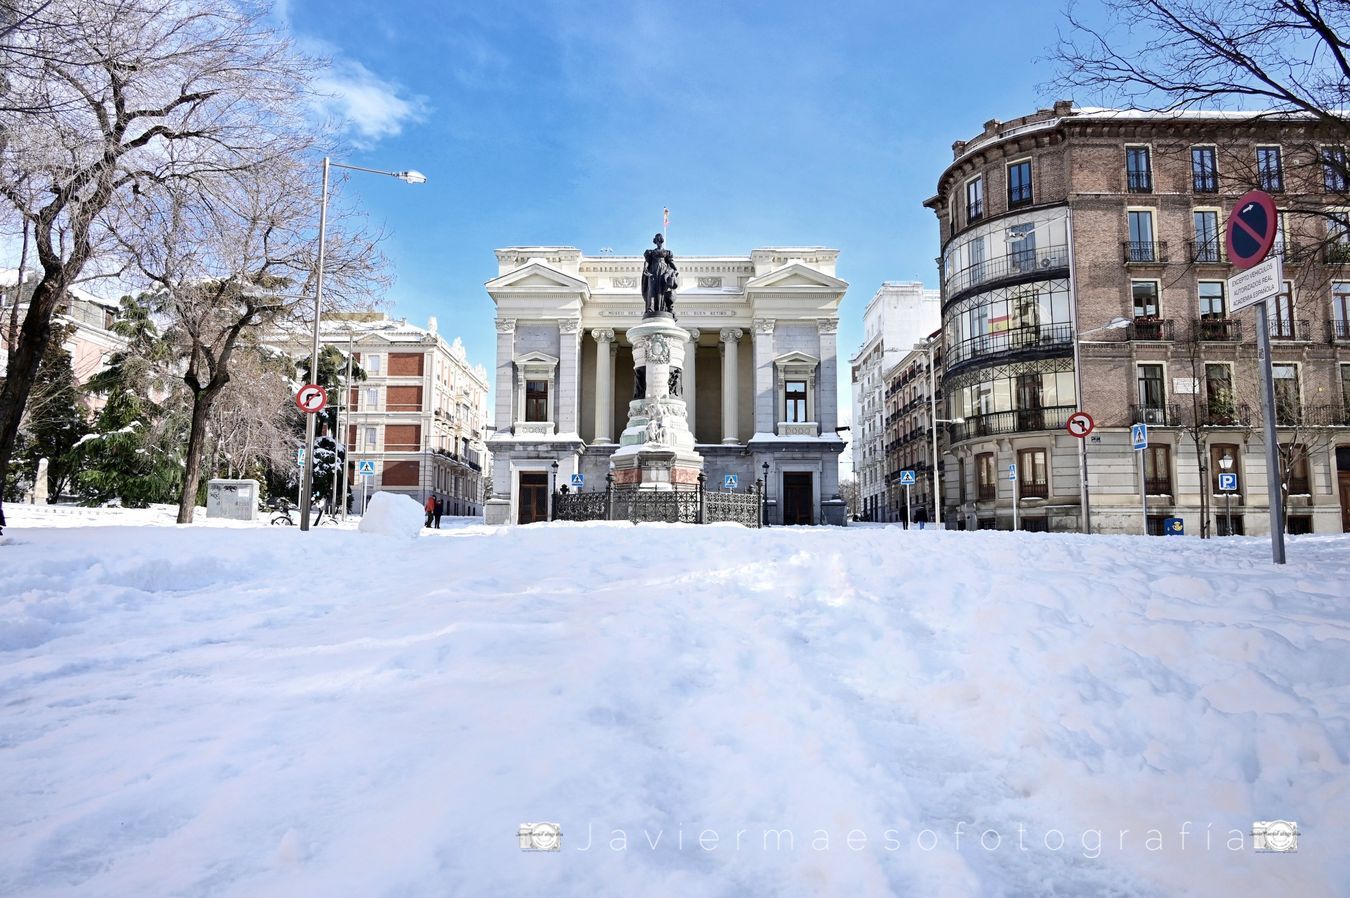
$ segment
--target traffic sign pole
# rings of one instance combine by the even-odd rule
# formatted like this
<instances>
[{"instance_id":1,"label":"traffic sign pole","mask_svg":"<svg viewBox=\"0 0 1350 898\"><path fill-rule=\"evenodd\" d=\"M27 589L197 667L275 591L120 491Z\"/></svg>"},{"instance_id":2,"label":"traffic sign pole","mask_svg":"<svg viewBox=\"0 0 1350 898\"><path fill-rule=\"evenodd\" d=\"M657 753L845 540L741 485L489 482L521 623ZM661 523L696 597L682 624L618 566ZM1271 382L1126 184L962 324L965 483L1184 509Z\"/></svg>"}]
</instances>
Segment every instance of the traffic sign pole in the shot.
<instances>
[{"instance_id":1,"label":"traffic sign pole","mask_svg":"<svg viewBox=\"0 0 1350 898\"><path fill-rule=\"evenodd\" d=\"M1019 486L1017 475L1016 465L1015 463L1010 466L1009 472L1012 485L1013 497L1012 509L1013 513L1013 531L1019 531Z\"/></svg>"},{"instance_id":2,"label":"traffic sign pole","mask_svg":"<svg viewBox=\"0 0 1350 898\"><path fill-rule=\"evenodd\" d=\"M910 499L911 495L911 486L907 483L905 486L906 504L906 517L905 526L908 530L912 524L911 503Z\"/></svg>"},{"instance_id":3,"label":"traffic sign pole","mask_svg":"<svg viewBox=\"0 0 1350 898\"><path fill-rule=\"evenodd\" d=\"M1142 534L1148 536L1147 491L1147 487L1145 473L1145 454L1147 447L1137 449L1138 454L1141 491L1141 504L1143 524Z\"/></svg>"},{"instance_id":4,"label":"traffic sign pole","mask_svg":"<svg viewBox=\"0 0 1350 898\"><path fill-rule=\"evenodd\" d=\"M1286 558L1283 528L1283 501L1278 443L1276 429L1277 423L1270 352L1269 329L1267 317L1267 305L1264 301L1256 304L1258 347L1258 365L1261 376L1267 475L1267 482L1273 563L1286 564Z\"/></svg>"}]
</instances>

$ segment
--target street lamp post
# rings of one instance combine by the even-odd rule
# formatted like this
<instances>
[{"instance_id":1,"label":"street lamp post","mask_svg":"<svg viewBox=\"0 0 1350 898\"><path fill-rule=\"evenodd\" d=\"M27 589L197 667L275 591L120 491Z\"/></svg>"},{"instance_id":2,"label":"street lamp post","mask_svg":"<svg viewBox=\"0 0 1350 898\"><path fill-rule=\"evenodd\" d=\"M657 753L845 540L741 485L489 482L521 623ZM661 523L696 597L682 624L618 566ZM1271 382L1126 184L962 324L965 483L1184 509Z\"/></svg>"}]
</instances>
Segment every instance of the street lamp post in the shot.
<instances>
[{"instance_id":1,"label":"street lamp post","mask_svg":"<svg viewBox=\"0 0 1350 898\"><path fill-rule=\"evenodd\" d=\"M762 465L763 477L763 491L761 499L763 507L763 525L768 525L769 521L768 504L767 492L769 483L769 464L766 460Z\"/></svg>"},{"instance_id":2,"label":"street lamp post","mask_svg":"<svg viewBox=\"0 0 1350 898\"><path fill-rule=\"evenodd\" d=\"M552 522L554 515L554 494L557 489L557 477L560 465L556 459L551 463L550 482L550 487L548 499L548 520Z\"/></svg>"},{"instance_id":3,"label":"street lamp post","mask_svg":"<svg viewBox=\"0 0 1350 898\"><path fill-rule=\"evenodd\" d=\"M1233 536L1231 512L1231 491L1224 489L1225 503L1226 535ZM1233 465L1234 461L1230 453L1226 452L1219 460L1219 465L1221 469L1225 474L1229 472Z\"/></svg>"},{"instance_id":4,"label":"street lamp post","mask_svg":"<svg viewBox=\"0 0 1350 898\"><path fill-rule=\"evenodd\" d=\"M325 155L322 164L322 174L315 298L310 375L311 381L317 382L319 375L321 313L325 257L326 213L331 167L394 177L409 184L424 184L428 178L416 171L393 172L334 162ZM306 414L306 450L300 500L301 504L300 529L305 532L309 529L312 498L314 442L316 433L315 414Z\"/></svg>"}]
</instances>

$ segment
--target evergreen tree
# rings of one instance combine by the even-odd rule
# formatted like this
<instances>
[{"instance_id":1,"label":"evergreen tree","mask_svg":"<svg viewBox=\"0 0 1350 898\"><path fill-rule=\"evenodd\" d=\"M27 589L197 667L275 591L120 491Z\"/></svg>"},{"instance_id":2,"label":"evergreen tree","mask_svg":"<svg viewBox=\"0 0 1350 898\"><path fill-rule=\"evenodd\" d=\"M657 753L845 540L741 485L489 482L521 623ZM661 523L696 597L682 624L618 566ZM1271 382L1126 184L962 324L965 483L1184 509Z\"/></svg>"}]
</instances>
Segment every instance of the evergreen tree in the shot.
<instances>
[{"instance_id":1,"label":"evergreen tree","mask_svg":"<svg viewBox=\"0 0 1350 898\"><path fill-rule=\"evenodd\" d=\"M47 490L53 498L66 490L71 474L72 450L88 429L86 411L83 405L70 354L63 346L72 329L70 325L53 325L50 339L38 369L16 445L15 462L6 483L6 498L13 500L32 487L40 460L48 459Z\"/></svg>"}]
</instances>

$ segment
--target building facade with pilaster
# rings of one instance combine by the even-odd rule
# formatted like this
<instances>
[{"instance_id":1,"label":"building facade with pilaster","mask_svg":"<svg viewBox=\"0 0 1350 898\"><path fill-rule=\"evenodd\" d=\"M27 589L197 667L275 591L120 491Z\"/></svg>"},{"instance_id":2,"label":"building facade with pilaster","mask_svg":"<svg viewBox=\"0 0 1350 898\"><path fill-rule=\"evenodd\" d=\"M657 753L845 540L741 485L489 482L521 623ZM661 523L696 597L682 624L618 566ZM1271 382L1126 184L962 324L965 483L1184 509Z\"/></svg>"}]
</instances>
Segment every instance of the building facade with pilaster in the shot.
<instances>
[{"instance_id":1,"label":"building facade with pilaster","mask_svg":"<svg viewBox=\"0 0 1350 898\"><path fill-rule=\"evenodd\" d=\"M848 285L835 276L838 250L813 247L760 248L747 256L676 256L682 283L674 305L678 323L690 333L682 375L684 400L709 491L725 487L727 475L734 475L736 490L746 490L768 472L767 511L770 523L805 524L844 523L845 506L838 489L838 458L844 445L837 432L837 312ZM485 285L496 306L497 345L493 433L487 444L493 458L493 492L484 509L488 524L530 523L548 519L552 492L581 474L583 490L603 490L635 390L632 350L626 331L642 321L641 256L586 256L577 248L538 246L497 250L499 275Z\"/></svg>"},{"instance_id":2,"label":"building facade with pilaster","mask_svg":"<svg viewBox=\"0 0 1350 898\"><path fill-rule=\"evenodd\" d=\"M951 445L943 494L950 527L1008 529L1015 500L1022 529L1081 530L1088 517L1091 532L1160 534L1167 519L1180 519L1186 533L1269 533L1270 521L1256 342L1257 309L1232 310L1226 281L1236 270L1228 261L1222 228L1240 197L1256 187L1274 196L1279 219L1275 252L1284 256L1284 290L1267 305L1280 460L1276 475L1287 497L1289 532L1350 532L1350 181L1346 148L1311 115L1083 109L1065 101L1010 121L989 120L981 134L958 142L928 205L940 228L945 399ZM1084 445L1064 429L1076 408L1090 413L1097 427ZM1131 447L1130 427L1147 424L1150 440L1142 455ZM1237 475L1237 490L1219 488L1224 469Z\"/></svg>"}]
</instances>

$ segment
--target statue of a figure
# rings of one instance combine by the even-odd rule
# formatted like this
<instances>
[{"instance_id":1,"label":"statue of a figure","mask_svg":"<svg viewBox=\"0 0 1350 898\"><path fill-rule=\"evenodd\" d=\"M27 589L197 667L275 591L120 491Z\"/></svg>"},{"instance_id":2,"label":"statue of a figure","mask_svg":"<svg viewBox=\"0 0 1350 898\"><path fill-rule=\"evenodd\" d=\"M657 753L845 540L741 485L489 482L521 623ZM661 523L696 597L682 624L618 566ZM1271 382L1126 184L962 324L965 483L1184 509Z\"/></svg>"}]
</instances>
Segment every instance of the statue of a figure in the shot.
<instances>
[{"instance_id":1,"label":"statue of a figure","mask_svg":"<svg viewBox=\"0 0 1350 898\"><path fill-rule=\"evenodd\" d=\"M671 368L668 377L668 395L678 399L683 398L682 375L682 370L678 368Z\"/></svg>"},{"instance_id":2,"label":"statue of a figure","mask_svg":"<svg viewBox=\"0 0 1350 898\"><path fill-rule=\"evenodd\" d=\"M664 248L664 236L658 232L654 238L655 247L644 252L645 265L642 276L641 285L645 306L644 318L665 315L674 316L674 294L679 286L679 275L672 253Z\"/></svg>"},{"instance_id":3,"label":"statue of a figure","mask_svg":"<svg viewBox=\"0 0 1350 898\"><path fill-rule=\"evenodd\" d=\"M634 368L634 390L633 399L636 400L644 399L646 395L646 366L642 366Z\"/></svg>"}]
</instances>

